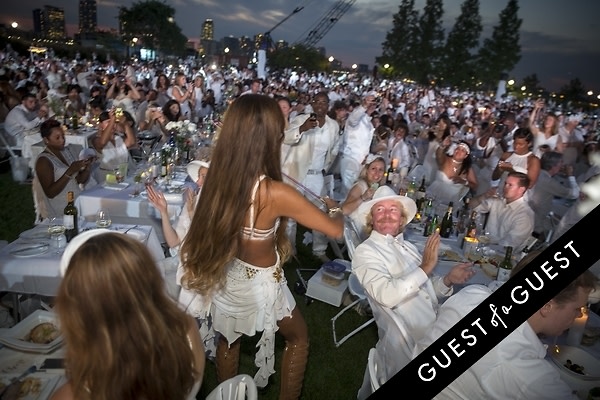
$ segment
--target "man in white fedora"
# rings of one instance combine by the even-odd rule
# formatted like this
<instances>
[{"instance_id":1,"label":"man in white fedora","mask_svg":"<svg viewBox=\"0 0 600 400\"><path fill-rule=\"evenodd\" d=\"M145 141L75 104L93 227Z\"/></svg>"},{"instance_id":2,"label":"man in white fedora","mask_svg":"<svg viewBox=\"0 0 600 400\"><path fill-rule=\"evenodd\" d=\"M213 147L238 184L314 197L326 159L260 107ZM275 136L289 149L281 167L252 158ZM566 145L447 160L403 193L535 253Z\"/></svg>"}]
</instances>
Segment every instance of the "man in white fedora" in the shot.
<instances>
[{"instance_id":1,"label":"man in white fedora","mask_svg":"<svg viewBox=\"0 0 600 400\"><path fill-rule=\"evenodd\" d=\"M362 203L353 216L356 221L362 221L363 229L370 236L355 249L352 261L352 273L355 274L365 291L377 325L379 340L376 345L376 355L378 362L378 382L385 382L411 361L414 346L436 319L439 298L450 296L453 292L453 284L463 284L476 273L471 269L472 263L457 264L445 277L432 275L438 260L438 250L441 238L437 232L428 237L422 256L414 245L404 240L403 230L416 214L416 203L408 197L397 195L389 186L381 186L374 194L372 200ZM368 397L371 391L368 369L363 384L358 394L359 400Z\"/></svg>"}]
</instances>

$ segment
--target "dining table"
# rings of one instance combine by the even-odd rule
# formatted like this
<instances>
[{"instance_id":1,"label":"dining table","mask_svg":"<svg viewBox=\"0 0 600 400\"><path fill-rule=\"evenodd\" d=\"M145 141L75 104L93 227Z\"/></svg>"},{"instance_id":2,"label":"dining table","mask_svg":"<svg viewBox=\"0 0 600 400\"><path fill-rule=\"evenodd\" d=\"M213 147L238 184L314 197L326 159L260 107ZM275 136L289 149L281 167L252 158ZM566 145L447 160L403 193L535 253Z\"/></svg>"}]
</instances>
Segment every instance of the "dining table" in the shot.
<instances>
[{"instance_id":1,"label":"dining table","mask_svg":"<svg viewBox=\"0 0 600 400\"><path fill-rule=\"evenodd\" d=\"M30 168L34 169L37 156L44 150L45 146L40 133L39 130L32 131L23 138L22 151L22 156L28 159ZM70 129L65 132L65 145L73 144L80 145L83 149L90 148L90 139L98 133L96 128L85 126L83 126L75 130Z\"/></svg>"},{"instance_id":2,"label":"dining table","mask_svg":"<svg viewBox=\"0 0 600 400\"><path fill-rule=\"evenodd\" d=\"M31 392L17 398L26 400L28 399L45 400L50 398L55 391L67 382L64 369L43 369L45 360L50 359L64 359L65 353L64 345L50 352L46 353L41 353L22 351L7 347L0 344L0 383L4 385L10 384L12 379L17 378L35 365L35 371L25 376L24 379L32 379L37 382L37 386L31 389ZM0 329L0 335L10 330L8 329Z\"/></svg>"},{"instance_id":3,"label":"dining table","mask_svg":"<svg viewBox=\"0 0 600 400\"><path fill-rule=\"evenodd\" d=\"M161 243L165 242L163 233L160 213L157 208L152 205L148 199L144 183L136 182L135 171L122 182L102 183L82 191L75 200L75 205L79 211L79 214L88 220L95 220L98 210L103 209L108 211L113 221L118 223L148 225L153 227ZM176 221L186 201L185 190L190 184L185 182L187 175L181 173L177 176L176 185L156 185L157 190L162 191L168 204L169 218L172 224Z\"/></svg>"},{"instance_id":4,"label":"dining table","mask_svg":"<svg viewBox=\"0 0 600 400\"><path fill-rule=\"evenodd\" d=\"M446 276L454 266L461 262L470 262L469 258L465 255L465 249L460 247L461 239L459 236L452 235L448 238L440 238L440 244L438 256L438 262L433 272L439 276ZM476 284L488 285L496 280L496 269L489 265L482 266L482 264L476 263L472 267L475 273L468 282L462 285L454 285L455 292L467 285ZM423 235L423 231L424 227L422 223L411 223L406 226L404 233L404 239L415 245L421 254L422 254L428 237Z\"/></svg>"},{"instance_id":5,"label":"dining table","mask_svg":"<svg viewBox=\"0 0 600 400\"><path fill-rule=\"evenodd\" d=\"M40 224L22 233L19 238L0 249L0 292L7 292L19 294L31 294L54 297L62 280L60 272L60 260L64 249L58 249L53 246L48 230L49 224ZM109 229L118 232L126 232L142 241L147 247L157 263L165 258L160 241L155 230L152 226L136 224L125 224L113 223ZM80 231L96 228L95 223L90 221L84 221L79 227Z\"/></svg>"}]
</instances>

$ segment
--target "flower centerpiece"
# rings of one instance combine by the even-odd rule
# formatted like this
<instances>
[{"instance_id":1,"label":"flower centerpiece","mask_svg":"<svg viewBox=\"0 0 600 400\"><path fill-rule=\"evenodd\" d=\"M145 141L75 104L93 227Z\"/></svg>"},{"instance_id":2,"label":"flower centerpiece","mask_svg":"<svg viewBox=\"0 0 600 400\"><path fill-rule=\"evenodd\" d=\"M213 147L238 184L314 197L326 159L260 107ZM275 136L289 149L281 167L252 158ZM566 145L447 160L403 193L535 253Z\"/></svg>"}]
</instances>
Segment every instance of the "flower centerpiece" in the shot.
<instances>
[{"instance_id":1,"label":"flower centerpiece","mask_svg":"<svg viewBox=\"0 0 600 400\"><path fill-rule=\"evenodd\" d=\"M187 159L190 149L191 151L192 136L197 133L197 125L189 120L182 121L172 121L167 123L165 127L174 137L174 144L176 148L178 154L180 159L184 154ZM178 164L180 160L177 160Z\"/></svg>"}]
</instances>

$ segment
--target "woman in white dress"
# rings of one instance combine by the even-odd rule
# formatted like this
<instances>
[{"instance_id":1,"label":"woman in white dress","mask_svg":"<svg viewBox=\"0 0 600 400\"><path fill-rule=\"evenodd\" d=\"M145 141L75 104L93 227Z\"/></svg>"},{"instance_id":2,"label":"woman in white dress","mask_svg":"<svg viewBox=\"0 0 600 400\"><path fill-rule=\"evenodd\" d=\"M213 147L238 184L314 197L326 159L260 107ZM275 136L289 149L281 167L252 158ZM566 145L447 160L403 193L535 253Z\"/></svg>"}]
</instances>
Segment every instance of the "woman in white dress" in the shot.
<instances>
[{"instance_id":1,"label":"woman in white dress","mask_svg":"<svg viewBox=\"0 0 600 400\"><path fill-rule=\"evenodd\" d=\"M107 101L112 101L110 107L117 107L122 109L134 117L134 122L136 113L135 108L135 104L141 97L141 96L135 87L127 77L121 75L117 75L113 79L112 83L106 94Z\"/></svg>"},{"instance_id":2,"label":"woman in white dress","mask_svg":"<svg viewBox=\"0 0 600 400\"><path fill-rule=\"evenodd\" d=\"M463 141L452 144L449 136L442 143L437 151L438 170L434 180L427 189L427 194L432 197L438 202L444 204L451 202L458 204L463 197L470 191L475 191L478 186L478 181L472 166L472 159L470 155L471 149L467 142Z\"/></svg>"},{"instance_id":3,"label":"woman in white dress","mask_svg":"<svg viewBox=\"0 0 600 400\"><path fill-rule=\"evenodd\" d=\"M128 163L130 158L129 149L137 145L137 140L131 120L127 119L125 113L120 114L116 114L114 110L109 111L105 111L100 115L99 120L98 133L92 140L93 146L100 155L100 163L96 181L103 183L107 174L112 172L120 167L120 165Z\"/></svg>"},{"instance_id":4,"label":"woman in white dress","mask_svg":"<svg viewBox=\"0 0 600 400\"><path fill-rule=\"evenodd\" d=\"M538 128L536 121L540 112L544 106L544 99L538 99L535 103L534 107L530 115L529 122L529 129L534 136L533 147L533 153L539 158L541 158L543 151L543 146L552 151L562 151L562 141L560 135L558 135L558 128L559 126L557 117L553 114L549 113L544 117L542 129Z\"/></svg>"},{"instance_id":5,"label":"woman in white dress","mask_svg":"<svg viewBox=\"0 0 600 400\"><path fill-rule=\"evenodd\" d=\"M503 187L502 182L508 173L512 171L521 172L527 174L530 180L529 189L533 187L539 176L541 168L540 160L531 150L533 139L533 135L529 129L525 128L520 128L514 133L513 152L504 152L492 174L492 180L497 181L492 183L492 187Z\"/></svg>"},{"instance_id":6,"label":"woman in white dress","mask_svg":"<svg viewBox=\"0 0 600 400\"><path fill-rule=\"evenodd\" d=\"M441 142L446 138L450 136L450 131L451 121L445 114L439 117L433 130L429 132L429 143L427 151L424 158L423 165L425 172L426 183L428 184L434 181L435 179L438 168L438 163L436 159L436 154Z\"/></svg>"},{"instance_id":7,"label":"woman in white dress","mask_svg":"<svg viewBox=\"0 0 600 400\"><path fill-rule=\"evenodd\" d=\"M192 116L192 108L195 103L195 91L192 85L188 85L186 75L182 72L178 72L175 79L171 92L172 97L178 102L180 106L180 110L184 120L191 120Z\"/></svg>"}]
</instances>

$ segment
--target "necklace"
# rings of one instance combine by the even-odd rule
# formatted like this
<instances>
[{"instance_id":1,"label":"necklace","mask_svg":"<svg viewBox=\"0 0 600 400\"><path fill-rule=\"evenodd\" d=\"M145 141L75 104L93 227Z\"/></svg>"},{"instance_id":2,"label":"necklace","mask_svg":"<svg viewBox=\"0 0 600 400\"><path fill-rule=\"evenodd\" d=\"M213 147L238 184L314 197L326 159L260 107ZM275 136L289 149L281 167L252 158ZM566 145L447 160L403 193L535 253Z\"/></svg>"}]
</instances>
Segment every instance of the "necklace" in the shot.
<instances>
[{"instance_id":1,"label":"necklace","mask_svg":"<svg viewBox=\"0 0 600 400\"><path fill-rule=\"evenodd\" d=\"M458 165L462 164L462 161L457 161L453 159L451 159L452 163L453 163L452 168L455 175L460 167Z\"/></svg>"}]
</instances>

